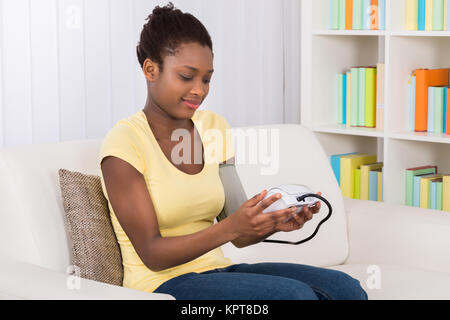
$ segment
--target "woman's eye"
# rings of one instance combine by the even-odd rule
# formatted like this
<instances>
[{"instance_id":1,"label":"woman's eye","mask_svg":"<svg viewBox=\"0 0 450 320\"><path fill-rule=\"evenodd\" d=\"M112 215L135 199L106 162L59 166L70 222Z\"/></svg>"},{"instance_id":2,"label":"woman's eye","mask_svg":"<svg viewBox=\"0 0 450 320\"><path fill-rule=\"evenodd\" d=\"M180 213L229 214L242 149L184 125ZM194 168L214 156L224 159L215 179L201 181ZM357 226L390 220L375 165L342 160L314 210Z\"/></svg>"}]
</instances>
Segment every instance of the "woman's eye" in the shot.
<instances>
[{"instance_id":1,"label":"woman's eye","mask_svg":"<svg viewBox=\"0 0 450 320\"><path fill-rule=\"evenodd\" d=\"M208 79L204 80L205 85L206 84L209 84L211 80L209 79Z\"/></svg>"},{"instance_id":2,"label":"woman's eye","mask_svg":"<svg viewBox=\"0 0 450 320\"><path fill-rule=\"evenodd\" d=\"M185 75L180 75L181 79L185 81L188 81L192 80L192 77L184 76Z\"/></svg>"}]
</instances>

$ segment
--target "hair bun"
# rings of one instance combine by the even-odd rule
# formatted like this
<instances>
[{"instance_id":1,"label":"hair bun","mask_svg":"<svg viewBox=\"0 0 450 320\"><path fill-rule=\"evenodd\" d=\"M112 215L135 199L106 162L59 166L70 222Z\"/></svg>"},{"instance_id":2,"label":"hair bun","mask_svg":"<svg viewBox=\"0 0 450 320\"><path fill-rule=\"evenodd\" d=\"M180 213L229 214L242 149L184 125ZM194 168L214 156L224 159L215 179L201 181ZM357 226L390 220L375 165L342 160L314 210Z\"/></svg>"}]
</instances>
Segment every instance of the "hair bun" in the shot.
<instances>
[{"instance_id":1,"label":"hair bun","mask_svg":"<svg viewBox=\"0 0 450 320\"><path fill-rule=\"evenodd\" d=\"M154 9L152 13L152 15L156 16L159 15L164 15L164 14L172 12L175 9L173 3L171 2L169 2L169 4L163 7L157 6Z\"/></svg>"}]
</instances>

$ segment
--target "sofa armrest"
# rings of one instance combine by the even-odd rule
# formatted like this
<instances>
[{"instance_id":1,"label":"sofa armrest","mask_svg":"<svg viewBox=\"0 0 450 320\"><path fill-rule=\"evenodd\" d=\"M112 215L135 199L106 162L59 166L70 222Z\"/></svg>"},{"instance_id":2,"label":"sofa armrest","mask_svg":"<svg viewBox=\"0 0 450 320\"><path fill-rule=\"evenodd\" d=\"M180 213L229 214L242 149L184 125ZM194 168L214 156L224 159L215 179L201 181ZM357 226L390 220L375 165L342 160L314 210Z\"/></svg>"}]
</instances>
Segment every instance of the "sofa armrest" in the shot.
<instances>
[{"instance_id":1,"label":"sofa armrest","mask_svg":"<svg viewBox=\"0 0 450 320\"><path fill-rule=\"evenodd\" d=\"M162 294L148 293L80 278L63 273L54 271L24 262L16 261L3 257L0 261L0 297L3 299L58 300L174 300L173 296Z\"/></svg>"},{"instance_id":2,"label":"sofa armrest","mask_svg":"<svg viewBox=\"0 0 450 320\"><path fill-rule=\"evenodd\" d=\"M345 264L391 264L402 265L436 271L450 272L450 213L427 209L370 201L366 201L344 198L348 222L349 244L349 255Z\"/></svg>"}]
</instances>

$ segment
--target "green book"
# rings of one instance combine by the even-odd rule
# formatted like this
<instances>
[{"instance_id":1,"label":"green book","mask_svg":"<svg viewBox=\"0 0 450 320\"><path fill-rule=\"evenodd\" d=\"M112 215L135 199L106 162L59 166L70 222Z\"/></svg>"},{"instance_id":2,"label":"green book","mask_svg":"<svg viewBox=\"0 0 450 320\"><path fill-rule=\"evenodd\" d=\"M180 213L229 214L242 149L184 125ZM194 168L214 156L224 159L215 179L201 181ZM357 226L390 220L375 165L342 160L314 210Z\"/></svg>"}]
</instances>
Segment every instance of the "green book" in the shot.
<instances>
[{"instance_id":1,"label":"green book","mask_svg":"<svg viewBox=\"0 0 450 320\"><path fill-rule=\"evenodd\" d=\"M360 199L361 181L361 170L359 169L355 169L354 179L354 199Z\"/></svg>"},{"instance_id":2,"label":"green book","mask_svg":"<svg viewBox=\"0 0 450 320\"><path fill-rule=\"evenodd\" d=\"M363 4L364 0L354 0L353 3L353 30L362 30L363 28Z\"/></svg>"},{"instance_id":3,"label":"green book","mask_svg":"<svg viewBox=\"0 0 450 320\"><path fill-rule=\"evenodd\" d=\"M436 174L437 172L437 167L433 166L429 166L427 167L417 168L407 169L406 171L405 196L405 205L412 206L414 206L414 176L422 175L427 174Z\"/></svg>"},{"instance_id":4,"label":"green book","mask_svg":"<svg viewBox=\"0 0 450 320\"><path fill-rule=\"evenodd\" d=\"M359 68L351 68L351 107L350 111L351 111L350 125L353 126L358 126L359 114Z\"/></svg>"},{"instance_id":5,"label":"green book","mask_svg":"<svg viewBox=\"0 0 450 320\"><path fill-rule=\"evenodd\" d=\"M433 88L434 92L434 123L433 132L436 133L443 133L444 111L444 90L447 88L441 87L435 87Z\"/></svg>"},{"instance_id":6,"label":"green book","mask_svg":"<svg viewBox=\"0 0 450 320\"><path fill-rule=\"evenodd\" d=\"M339 0L339 29L341 30L345 30L346 15L345 10L346 12L346 0Z\"/></svg>"},{"instance_id":7,"label":"green book","mask_svg":"<svg viewBox=\"0 0 450 320\"><path fill-rule=\"evenodd\" d=\"M359 103L358 108L359 106L358 117L358 126L364 127L365 125L365 105L366 97L365 99L366 93L366 89L365 91L366 85L366 69L368 68L359 68Z\"/></svg>"},{"instance_id":8,"label":"green book","mask_svg":"<svg viewBox=\"0 0 450 320\"><path fill-rule=\"evenodd\" d=\"M338 77L338 82L337 95L338 103L337 101L338 107L338 111L337 115L338 119L338 124L342 124L343 122L343 80L344 76L343 74L339 74Z\"/></svg>"},{"instance_id":9,"label":"green book","mask_svg":"<svg viewBox=\"0 0 450 320\"><path fill-rule=\"evenodd\" d=\"M433 0L433 10L432 17L433 15L432 22L432 30L435 31L443 31L444 29L444 0Z\"/></svg>"},{"instance_id":10,"label":"green book","mask_svg":"<svg viewBox=\"0 0 450 320\"><path fill-rule=\"evenodd\" d=\"M442 210L443 204L443 182L436 182L436 209L438 210Z\"/></svg>"},{"instance_id":11,"label":"green book","mask_svg":"<svg viewBox=\"0 0 450 320\"><path fill-rule=\"evenodd\" d=\"M376 68L366 68L365 95L365 126L372 128L376 127L376 89L377 73Z\"/></svg>"},{"instance_id":12,"label":"green book","mask_svg":"<svg viewBox=\"0 0 450 320\"><path fill-rule=\"evenodd\" d=\"M339 0L330 0L330 7L331 5L330 12L330 26L329 26L331 30L337 30L339 27Z\"/></svg>"}]
</instances>

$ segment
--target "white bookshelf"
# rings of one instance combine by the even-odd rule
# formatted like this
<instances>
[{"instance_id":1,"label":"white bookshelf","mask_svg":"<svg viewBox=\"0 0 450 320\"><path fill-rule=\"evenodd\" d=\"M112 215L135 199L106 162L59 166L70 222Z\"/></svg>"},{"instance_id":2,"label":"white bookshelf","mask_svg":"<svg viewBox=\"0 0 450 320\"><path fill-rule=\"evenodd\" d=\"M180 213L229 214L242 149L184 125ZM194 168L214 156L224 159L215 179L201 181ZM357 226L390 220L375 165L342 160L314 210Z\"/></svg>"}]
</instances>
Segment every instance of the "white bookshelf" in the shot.
<instances>
[{"instance_id":1,"label":"white bookshelf","mask_svg":"<svg viewBox=\"0 0 450 320\"><path fill-rule=\"evenodd\" d=\"M432 164L438 165L439 173L450 173L450 136L442 134L408 132L409 112L409 100L408 81L412 70L419 68L429 68L450 67L450 31L403 31L405 5L403 0L386 0L386 30L372 31L340 30L328 30L328 0L301 0L301 114L302 124L315 132L328 155L351 152L365 152L378 155L378 161L384 162L384 201L403 205L405 197L405 183L404 172L406 168ZM385 97L384 130L365 128L348 128L338 124L337 97L337 74L355 65L375 65L379 62L385 62Z\"/></svg>"}]
</instances>

